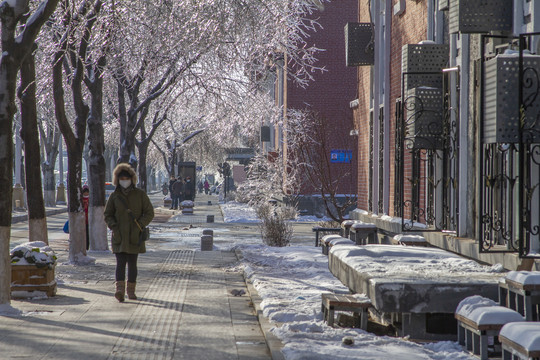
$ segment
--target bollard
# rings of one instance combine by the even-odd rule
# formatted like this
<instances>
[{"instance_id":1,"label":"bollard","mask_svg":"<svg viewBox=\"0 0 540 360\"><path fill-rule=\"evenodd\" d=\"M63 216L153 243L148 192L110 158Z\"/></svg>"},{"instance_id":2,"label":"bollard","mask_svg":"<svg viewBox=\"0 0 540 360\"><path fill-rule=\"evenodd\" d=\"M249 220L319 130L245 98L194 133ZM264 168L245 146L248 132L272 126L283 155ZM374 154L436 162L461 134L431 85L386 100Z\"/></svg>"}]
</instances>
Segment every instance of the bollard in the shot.
<instances>
[{"instance_id":1,"label":"bollard","mask_svg":"<svg viewBox=\"0 0 540 360\"><path fill-rule=\"evenodd\" d=\"M213 223L214 221L214 215L207 215L207 223Z\"/></svg>"},{"instance_id":2,"label":"bollard","mask_svg":"<svg viewBox=\"0 0 540 360\"><path fill-rule=\"evenodd\" d=\"M213 249L213 236L209 235L202 235L201 238L201 251L212 251Z\"/></svg>"},{"instance_id":3,"label":"bollard","mask_svg":"<svg viewBox=\"0 0 540 360\"><path fill-rule=\"evenodd\" d=\"M213 237L214 233L213 235L213 230L211 229L203 229L202 234L203 235L209 235Z\"/></svg>"}]
</instances>

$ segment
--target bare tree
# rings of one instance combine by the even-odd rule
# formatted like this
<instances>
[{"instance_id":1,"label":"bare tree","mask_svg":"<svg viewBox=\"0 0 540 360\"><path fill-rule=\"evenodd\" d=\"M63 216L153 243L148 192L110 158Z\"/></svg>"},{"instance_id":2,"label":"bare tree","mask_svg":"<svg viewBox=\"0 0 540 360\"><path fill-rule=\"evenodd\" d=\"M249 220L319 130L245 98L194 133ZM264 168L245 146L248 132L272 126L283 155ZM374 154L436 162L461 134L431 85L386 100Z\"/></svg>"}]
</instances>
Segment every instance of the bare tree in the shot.
<instances>
[{"instance_id":1,"label":"bare tree","mask_svg":"<svg viewBox=\"0 0 540 360\"><path fill-rule=\"evenodd\" d=\"M41 162L36 102L36 78L34 53L32 53L27 55L22 64L20 72L21 74L21 81L18 96L20 100L21 108L21 136L24 143L25 159L26 185L26 190L28 210L29 228L29 239L32 241L42 241L48 244L48 237L46 217L42 186L40 163Z\"/></svg>"},{"instance_id":2,"label":"bare tree","mask_svg":"<svg viewBox=\"0 0 540 360\"><path fill-rule=\"evenodd\" d=\"M332 164L330 156L331 150L336 148L336 144L331 144L330 140L334 133L331 128L331 123L317 113L310 111L289 110L286 127L290 152L289 157L295 159L300 172L307 180L308 185L321 196L328 216L341 223L351 207L355 205L357 200L356 193L348 191L346 185L354 172L355 166L354 160L347 164ZM355 145L352 137L346 136L340 138L339 149L353 149Z\"/></svg>"},{"instance_id":3,"label":"bare tree","mask_svg":"<svg viewBox=\"0 0 540 360\"><path fill-rule=\"evenodd\" d=\"M53 72L54 101L57 121L65 141L68 151L68 205L70 234L69 260L73 263L82 264L90 261L86 255L86 237L85 214L82 204L81 178L82 174L82 158L85 141L87 121L90 110L84 99L82 84L84 78L85 68L84 58L86 59L90 35L101 7L101 1L97 0L93 5L88 1L83 1L77 9L66 0L63 1L63 23L65 31L60 38L58 49L54 55ZM75 113L74 126L73 130L68 119L65 106L63 72L64 67L68 72L73 108ZM81 26L77 26L80 22Z\"/></svg>"},{"instance_id":4,"label":"bare tree","mask_svg":"<svg viewBox=\"0 0 540 360\"><path fill-rule=\"evenodd\" d=\"M0 304L8 304L10 300L11 273L10 268L11 264L9 254L9 249L12 209L12 201L13 149L13 117L16 110L15 105L16 81L19 70L25 57L31 52L36 38L42 26L52 13L56 7L58 0L44 0L28 19L22 30L18 35L18 26L24 15L28 13L28 0L11 1L1 1L0 6L1 36L2 54L0 60L0 188L5 190L0 193Z\"/></svg>"}]
</instances>

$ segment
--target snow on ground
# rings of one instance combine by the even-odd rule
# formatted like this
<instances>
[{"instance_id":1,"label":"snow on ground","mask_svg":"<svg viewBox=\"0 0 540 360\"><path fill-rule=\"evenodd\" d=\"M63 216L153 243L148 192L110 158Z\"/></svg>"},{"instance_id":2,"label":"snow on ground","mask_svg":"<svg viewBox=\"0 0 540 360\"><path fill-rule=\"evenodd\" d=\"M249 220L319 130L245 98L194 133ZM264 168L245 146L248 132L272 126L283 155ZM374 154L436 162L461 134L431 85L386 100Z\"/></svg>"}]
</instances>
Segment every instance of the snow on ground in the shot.
<instances>
[{"instance_id":1,"label":"snow on ground","mask_svg":"<svg viewBox=\"0 0 540 360\"><path fill-rule=\"evenodd\" d=\"M254 209L245 204L232 201L225 203L221 203L220 206L222 210L225 223L257 223L261 221L258 219Z\"/></svg>"},{"instance_id":2,"label":"snow on ground","mask_svg":"<svg viewBox=\"0 0 540 360\"><path fill-rule=\"evenodd\" d=\"M321 294L325 292L348 293L348 289L328 271L328 258L321 253L321 248L299 245L280 248L265 246L259 239L259 243L236 243L237 248L242 253L245 274L252 282L262 300L261 306L264 316L277 325L271 330L284 344L283 352L287 360L348 359L441 359L451 359L462 360L475 358L464 352L456 342L447 341L421 345L403 339L377 335L358 329L333 328L326 325L321 315ZM239 213L245 213L245 204L221 204L225 219L240 218ZM355 344L348 346L341 343L345 336L353 338ZM248 222L254 222L252 217Z\"/></svg>"},{"instance_id":3,"label":"snow on ground","mask_svg":"<svg viewBox=\"0 0 540 360\"><path fill-rule=\"evenodd\" d=\"M259 223L261 219L258 219L255 211L253 208L246 204L233 201L228 202L220 204L223 214L225 223ZM327 216L320 218L313 215L302 215L290 221L299 222L309 222L330 221L331 219Z\"/></svg>"}]
</instances>

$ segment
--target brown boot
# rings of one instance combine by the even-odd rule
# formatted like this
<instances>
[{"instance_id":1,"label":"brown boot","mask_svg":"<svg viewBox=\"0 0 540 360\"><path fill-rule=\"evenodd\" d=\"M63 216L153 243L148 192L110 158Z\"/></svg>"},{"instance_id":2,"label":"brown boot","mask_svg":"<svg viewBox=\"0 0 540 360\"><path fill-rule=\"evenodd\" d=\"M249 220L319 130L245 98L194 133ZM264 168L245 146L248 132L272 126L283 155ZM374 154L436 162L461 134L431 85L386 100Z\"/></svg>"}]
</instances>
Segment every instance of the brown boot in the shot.
<instances>
[{"instance_id":1,"label":"brown boot","mask_svg":"<svg viewBox=\"0 0 540 360\"><path fill-rule=\"evenodd\" d=\"M137 300L137 296L135 295L135 291L136 283L134 282L127 282L127 294L129 299L132 300Z\"/></svg>"},{"instance_id":2,"label":"brown boot","mask_svg":"<svg viewBox=\"0 0 540 360\"><path fill-rule=\"evenodd\" d=\"M125 298L125 287L126 289L125 281L117 281L116 283L116 287L115 298L120 302L124 302Z\"/></svg>"}]
</instances>

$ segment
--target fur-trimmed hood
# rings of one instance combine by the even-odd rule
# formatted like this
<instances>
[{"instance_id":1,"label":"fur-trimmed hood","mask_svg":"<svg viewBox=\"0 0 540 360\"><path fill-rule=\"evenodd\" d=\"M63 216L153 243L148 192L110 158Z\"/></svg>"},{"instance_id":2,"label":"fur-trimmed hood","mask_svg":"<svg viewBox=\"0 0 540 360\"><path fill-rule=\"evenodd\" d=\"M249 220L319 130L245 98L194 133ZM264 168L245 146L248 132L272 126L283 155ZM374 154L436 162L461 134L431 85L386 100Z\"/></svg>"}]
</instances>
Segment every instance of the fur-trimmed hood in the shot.
<instances>
[{"instance_id":1,"label":"fur-trimmed hood","mask_svg":"<svg viewBox=\"0 0 540 360\"><path fill-rule=\"evenodd\" d=\"M130 164L126 163L119 163L115 168L113 171L113 185L118 186L119 182L119 177L118 175L124 170L130 173L132 180L133 185L136 185L138 182L138 177L135 171L131 166Z\"/></svg>"}]
</instances>

